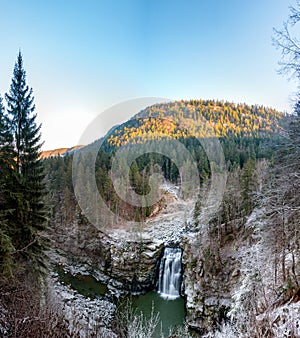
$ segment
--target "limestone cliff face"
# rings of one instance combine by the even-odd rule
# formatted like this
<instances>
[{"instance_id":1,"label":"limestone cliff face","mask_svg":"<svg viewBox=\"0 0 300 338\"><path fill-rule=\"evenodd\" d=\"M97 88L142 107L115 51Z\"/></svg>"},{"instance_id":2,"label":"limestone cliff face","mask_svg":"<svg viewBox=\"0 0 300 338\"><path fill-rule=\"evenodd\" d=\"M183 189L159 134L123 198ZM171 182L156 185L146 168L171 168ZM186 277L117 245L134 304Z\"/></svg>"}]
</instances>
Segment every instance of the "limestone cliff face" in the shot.
<instances>
[{"instance_id":1,"label":"limestone cliff face","mask_svg":"<svg viewBox=\"0 0 300 338\"><path fill-rule=\"evenodd\" d=\"M91 225L86 224L80 226L75 223L61 230L58 237L54 230L51 235L56 252L54 261L63 265L74 274L79 272L93 275L99 280L107 283L109 288L115 291L143 292L155 286L158 265L163 246L163 242L156 242L149 240L138 240L133 238L121 239L115 239L99 231Z\"/></svg>"},{"instance_id":2,"label":"limestone cliff face","mask_svg":"<svg viewBox=\"0 0 300 338\"><path fill-rule=\"evenodd\" d=\"M239 279L240 273L240 262L237 256L236 250L238 244L236 239L243 236L243 231L239 223L232 225L236 228L231 234L227 233L226 239L222 241L222 245L219 245L216 234L210 233L209 229L203 226L201 231L196 236L190 237L188 236L183 243L183 262L185 274L185 294L186 300L187 322L189 326L203 333L211 332L220 325L227 315L230 309L233 291Z\"/></svg>"},{"instance_id":3,"label":"limestone cliff face","mask_svg":"<svg viewBox=\"0 0 300 338\"><path fill-rule=\"evenodd\" d=\"M113 228L104 232L91 224L80 215L80 211L75 208L69 217L68 223L61 221L63 217L52 216L49 235L52 242L52 261L63 265L74 274L78 273L91 274L97 279L107 284L109 289L112 293L125 291L135 293L143 292L155 288L156 284L160 258L164 247L168 245L179 245L182 237L186 230L186 209L188 202L180 200L177 195L178 186L171 191L165 193L169 203L165 210L149 220L144 224L138 224L132 228L126 225L122 228Z\"/></svg>"},{"instance_id":4,"label":"limestone cliff face","mask_svg":"<svg viewBox=\"0 0 300 338\"><path fill-rule=\"evenodd\" d=\"M186 305L187 316L186 320L189 326L204 334L213 332L229 319L229 315L234 303L235 290L242 282L241 274L242 266L242 254L238 249L256 241L253 237L254 227L247 226L247 220L250 216L245 214L243 207L242 191L240 184L241 171L229 173L226 179L227 183L223 193L221 203L216 204L216 199L212 196L211 201L202 201L200 197L197 205L208 205L203 213L203 206L193 221L194 231L186 234L183 243L183 256ZM257 169L266 166L258 162L252 169L255 182L261 180L262 173ZM253 178L253 186L256 186Z\"/></svg>"},{"instance_id":5,"label":"limestone cliff face","mask_svg":"<svg viewBox=\"0 0 300 338\"><path fill-rule=\"evenodd\" d=\"M163 246L162 242L157 245L151 241L143 241L139 242L135 241L126 241L110 247L111 259L111 263L109 273L112 279L122 284L125 289L131 292L143 292L155 287L157 271L160 257Z\"/></svg>"}]
</instances>

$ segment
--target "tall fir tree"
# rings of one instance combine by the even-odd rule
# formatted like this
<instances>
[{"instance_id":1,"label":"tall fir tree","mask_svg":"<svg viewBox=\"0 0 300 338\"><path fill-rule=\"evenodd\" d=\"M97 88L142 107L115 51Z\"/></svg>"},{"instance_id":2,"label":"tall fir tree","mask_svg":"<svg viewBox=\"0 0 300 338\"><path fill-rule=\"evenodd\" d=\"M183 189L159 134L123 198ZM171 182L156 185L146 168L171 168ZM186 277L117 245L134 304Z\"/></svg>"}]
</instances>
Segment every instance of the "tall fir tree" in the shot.
<instances>
[{"instance_id":1,"label":"tall fir tree","mask_svg":"<svg viewBox=\"0 0 300 338\"><path fill-rule=\"evenodd\" d=\"M0 95L0 189L0 205L4 203L6 193L7 193L5 186L8 179L8 176L11 171L13 164L14 157L13 144L13 137L11 133L10 126L10 122L8 117L5 113L5 111L2 100L2 98Z\"/></svg>"},{"instance_id":2,"label":"tall fir tree","mask_svg":"<svg viewBox=\"0 0 300 338\"><path fill-rule=\"evenodd\" d=\"M23 61L21 52L19 52L13 75L10 91L5 96L7 103L7 108L13 140L14 152L14 162L12 168L13 185L11 188L10 200L9 202L13 210L9 222L14 245L19 252L25 253L39 260L43 247L40 240L39 231L44 229L45 222L46 218L44 202L45 188L44 181L43 164L39 158L42 144L40 131L41 125L36 125L36 118L34 100L32 93L32 89L26 84L26 73L23 67Z\"/></svg>"},{"instance_id":3,"label":"tall fir tree","mask_svg":"<svg viewBox=\"0 0 300 338\"><path fill-rule=\"evenodd\" d=\"M11 174L11 170L13 163L13 138L10 132L10 123L2 103L2 97L0 97L0 273L3 275L10 275L12 272L14 247L12 243L12 239L10 236L9 221L9 215L11 212L8 201L8 197L10 193Z\"/></svg>"}]
</instances>

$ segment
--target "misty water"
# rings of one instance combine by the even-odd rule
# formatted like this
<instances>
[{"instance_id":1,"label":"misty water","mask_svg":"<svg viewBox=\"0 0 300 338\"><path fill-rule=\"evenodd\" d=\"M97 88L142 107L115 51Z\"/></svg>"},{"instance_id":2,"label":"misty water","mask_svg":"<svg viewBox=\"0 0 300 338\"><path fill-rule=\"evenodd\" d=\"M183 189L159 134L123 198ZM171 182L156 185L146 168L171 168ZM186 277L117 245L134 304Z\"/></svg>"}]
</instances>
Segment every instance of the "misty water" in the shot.
<instances>
[{"instance_id":1,"label":"misty water","mask_svg":"<svg viewBox=\"0 0 300 338\"><path fill-rule=\"evenodd\" d=\"M181 248L177 247L165 247L164 250L163 256L160 263L158 283L158 292L162 298L169 300L173 300L180 297L181 288L182 270L182 252Z\"/></svg>"}]
</instances>

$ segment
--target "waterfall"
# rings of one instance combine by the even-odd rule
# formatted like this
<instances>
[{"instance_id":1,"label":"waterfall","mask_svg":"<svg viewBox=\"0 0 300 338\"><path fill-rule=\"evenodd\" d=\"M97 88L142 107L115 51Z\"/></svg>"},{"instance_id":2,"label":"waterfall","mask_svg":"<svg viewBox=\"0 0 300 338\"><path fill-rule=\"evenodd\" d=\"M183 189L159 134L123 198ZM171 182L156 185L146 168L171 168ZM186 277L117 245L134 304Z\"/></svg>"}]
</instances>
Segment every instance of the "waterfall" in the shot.
<instances>
[{"instance_id":1,"label":"waterfall","mask_svg":"<svg viewBox=\"0 0 300 338\"><path fill-rule=\"evenodd\" d=\"M181 279L181 264L182 264L181 260L182 252L181 248L175 247L166 247L164 250L164 254L161 260L160 264L159 273L158 288L158 292L162 298L170 300L175 299L180 297Z\"/></svg>"}]
</instances>

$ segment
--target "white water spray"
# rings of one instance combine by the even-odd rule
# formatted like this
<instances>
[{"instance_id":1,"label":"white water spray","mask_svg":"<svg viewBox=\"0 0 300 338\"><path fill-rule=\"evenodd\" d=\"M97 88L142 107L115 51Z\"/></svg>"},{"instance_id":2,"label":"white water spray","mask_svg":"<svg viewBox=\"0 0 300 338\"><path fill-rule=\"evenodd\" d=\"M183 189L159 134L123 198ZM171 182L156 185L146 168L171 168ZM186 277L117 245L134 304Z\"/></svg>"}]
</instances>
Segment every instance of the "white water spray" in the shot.
<instances>
[{"instance_id":1,"label":"white water spray","mask_svg":"<svg viewBox=\"0 0 300 338\"><path fill-rule=\"evenodd\" d=\"M165 299L172 300L180 297L181 279L181 269L182 261L181 263L182 252L181 248L175 247L166 247L164 250L164 254L161 260L160 264L159 275L158 288L158 292L161 296L161 297Z\"/></svg>"}]
</instances>

